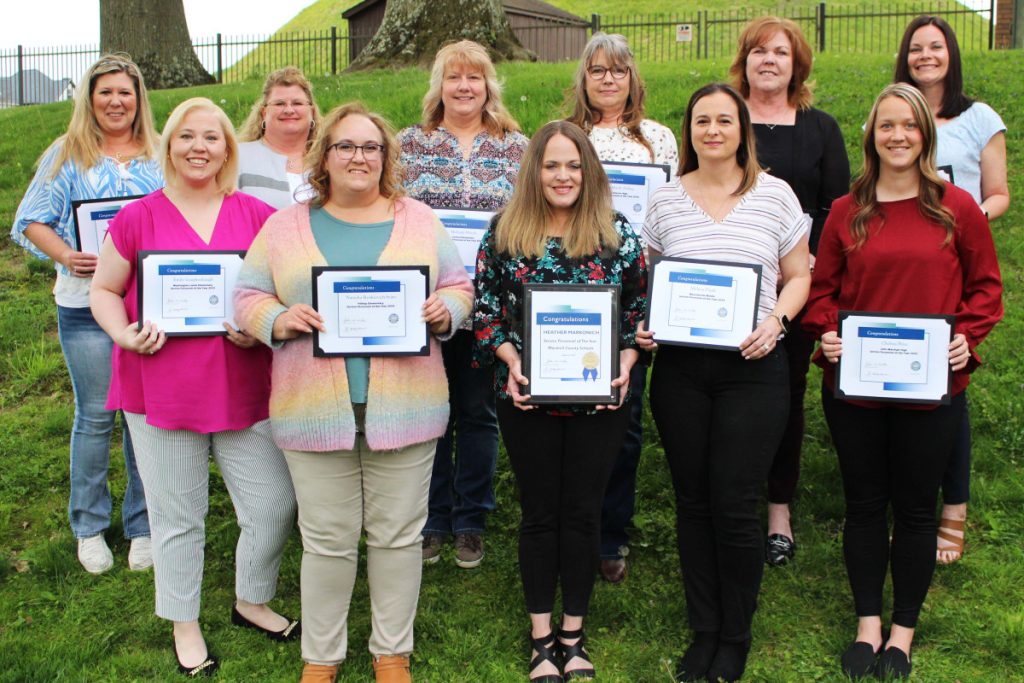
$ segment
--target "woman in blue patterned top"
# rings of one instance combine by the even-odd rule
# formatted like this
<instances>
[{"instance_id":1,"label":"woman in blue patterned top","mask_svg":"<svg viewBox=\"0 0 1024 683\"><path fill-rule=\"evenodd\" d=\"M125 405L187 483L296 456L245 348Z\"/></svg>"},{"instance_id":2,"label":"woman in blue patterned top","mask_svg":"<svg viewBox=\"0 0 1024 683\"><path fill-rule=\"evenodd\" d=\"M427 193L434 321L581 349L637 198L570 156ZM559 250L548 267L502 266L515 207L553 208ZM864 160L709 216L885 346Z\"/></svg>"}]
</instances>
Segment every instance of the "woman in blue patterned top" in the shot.
<instances>
[{"instance_id":1,"label":"woman in blue patterned top","mask_svg":"<svg viewBox=\"0 0 1024 683\"><path fill-rule=\"evenodd\" d=\"M56 139L39 159L37 171L17 211L11 238L35 257L54 261L57 273L54 294L57 306L58 333L74 390L75 414L70 447L70 524L78 542L78 558L89 573L102 573L112 566L113 558L103 535L110 523L112 503L107 483L110 438L116 414L104 409L110 378L111 341L94 320L89 308L88 292L98 255L82 251L76 241L72 201L147 194L163 186L163 177L156 158L157 139L144 83L138 67L124 54L105 55L88 70L76 95L68 132ZM128 481L122 508L124 535L131 540L129 567L140 571L152 565L146 504L127 429L125 428L123 446Z\"/></svg>"},{"instance_id":2,"label":"woman in blue patterned top","mask_svg":"<svg viewBox=\"0 0 1024 683\"><path fill-rule=\"evenodd\" d=\"M519 487L522 516L519 538L519 562L527 609L531 620L531 643L535 654L530 664L531 680L546 683L594 676L594 668L584 647L583 627L599 561L601 502L629 422L629 411L618 409L626 399L630 370L640 357L633 336L646 308L646 269L640 241L622 216L613 212L608 180L595 151L584 132L573 124L558 120L544 126L536 133L524 157L520 181L506 210L494 219L483 239L477 261L475 331L480 361L498 360L495 382L498 393L497 416L507 453ZM561 405L539 410L527 404L529 388L519 360L523 345L522 299L523 283L620 284L620 374L611 384L622 389L619 404L606 406ZM557 585L561 584L563 614L557 638L552 631L551 617Z\"/></svg>"},{"instance_id":3,"label":"woman in blue patterned top","mask_svg":"<svg viewBox=\"0 0 1024 683\"><path fill-rule=\"evenodd\" d=\"M493 211L503 208L511 197L528 140L502 104L500 83L485 48L474 42L465 40L442 47L435 57L429 89L423 100L423 122L398 133L405 173L404 185L409 195L435 208L466 208ZM477 567L482 559L486 515L496 508L492 482L498 453L498 431L492 387L493 366L472 364L472 336L469 321L441 346L449 384L451 412L448 430L438 442L431 482L428 518L424 528L423 558L426 563L438 562L442 545L449 534L455 535L456 565L465 568Z\"/></svg>"}]
</instances>

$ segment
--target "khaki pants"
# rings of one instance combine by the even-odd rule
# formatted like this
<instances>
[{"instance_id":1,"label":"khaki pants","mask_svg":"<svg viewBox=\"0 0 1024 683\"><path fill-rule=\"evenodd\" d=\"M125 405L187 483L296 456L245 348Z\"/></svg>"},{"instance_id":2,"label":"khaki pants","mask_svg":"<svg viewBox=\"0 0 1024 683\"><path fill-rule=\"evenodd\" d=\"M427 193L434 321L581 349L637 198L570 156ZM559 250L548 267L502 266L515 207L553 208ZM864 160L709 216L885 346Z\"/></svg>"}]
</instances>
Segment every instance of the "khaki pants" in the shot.
<instances>
[{"instance_id":1,"label":"khaki pants","mask_svg":"<svg viewBox=\"0 0 1024 683\"><path fill-rule=\"evenodd\" d=\"M372 627L368 650L375 655L409 654L413 649L413 625L417 607L422 570L421 533L427 514L427 503L436 439L394 451L371 451L360 433L354 450L321 453L284 451L298 500L298 519L304 548L301 571L302 655L305 662L332 665L345 660L347 649L347 617L358 564L358 545L362 528L367 534L369 591L371 603Z\"/></svg>"}]
</instances>

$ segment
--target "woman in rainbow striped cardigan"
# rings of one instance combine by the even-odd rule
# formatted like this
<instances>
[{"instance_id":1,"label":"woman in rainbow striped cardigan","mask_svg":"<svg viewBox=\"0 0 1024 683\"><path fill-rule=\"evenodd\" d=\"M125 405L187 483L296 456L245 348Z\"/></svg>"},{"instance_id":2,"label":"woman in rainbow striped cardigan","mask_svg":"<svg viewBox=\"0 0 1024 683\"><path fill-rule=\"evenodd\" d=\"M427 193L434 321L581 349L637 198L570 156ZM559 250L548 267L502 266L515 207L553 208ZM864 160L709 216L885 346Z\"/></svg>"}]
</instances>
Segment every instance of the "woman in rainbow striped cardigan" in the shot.
<instances>
[{"instance_id":1,"label":"woman in rainbow striped cardigan","mask_svg":"<svg viewBox=\"0 0 1024 683\"><path fill-rule=\"evenodd\" d=\"M340 106L327 116L308 158L309 180L317 195L311 202L294 205L271 216L249 250L235 292L236 320L242 328L274 349L270 417L275 441L284 451L296 491L302 537L303 681L333 681L347 650L347 614L356 572L360 531L366 529L372 618L371 649L377 682L398 683L410 682L409 663L422 566L420 546L436 439L444 433L448 418L447 385L438 342L450 336L472 309L472 287L456 249L429 207L402 195L399 148L388 122L357 103ZM312 307L311 267L428 265L430 294L421 312L432 333L428 356L314 357L311 331L325 329L321 316Z\"/></svg>"}]
</instances>

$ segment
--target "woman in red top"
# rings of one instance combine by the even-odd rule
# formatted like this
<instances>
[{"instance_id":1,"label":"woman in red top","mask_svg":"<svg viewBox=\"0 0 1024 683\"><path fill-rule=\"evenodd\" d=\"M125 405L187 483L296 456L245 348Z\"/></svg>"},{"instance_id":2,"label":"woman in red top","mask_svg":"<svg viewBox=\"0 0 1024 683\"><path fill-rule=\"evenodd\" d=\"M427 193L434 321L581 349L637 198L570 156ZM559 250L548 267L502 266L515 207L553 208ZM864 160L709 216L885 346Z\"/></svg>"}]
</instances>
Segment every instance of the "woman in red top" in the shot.
<instances>
[{"instance_id":1,"label":"woman in red top","mask_svg":"<svg viewBox=\"0 0 1024 683\"><path fill-rule=\"evenodd\" d=\"M934 165L936 129L926 100L918 90L906 84L893 84L882 90L869 116L863 146L864 170L849 194L835 201L821 238L804 327L822 342L815 361L824 368L823 408L837 450L846 500L844 555L858 618L858 636L841 657L844 673L854 679L876 673L905 679L911 673L910 651L918 616L934 571L935 510L939 485L964 409L963 391L979 361L975 348L1002 317L1001 282L994 246L986 219L969 194L939 179ZM954 336L947 355L953 373L950 404L941 406L836 399L834 366L843 352L837 321L839 310L955 315ZM887 643L882 641L882 592L891 557L893 587L892 627ZM894 525L890 542L886 512L892 504Z\"/></svg>"}]
</instances>

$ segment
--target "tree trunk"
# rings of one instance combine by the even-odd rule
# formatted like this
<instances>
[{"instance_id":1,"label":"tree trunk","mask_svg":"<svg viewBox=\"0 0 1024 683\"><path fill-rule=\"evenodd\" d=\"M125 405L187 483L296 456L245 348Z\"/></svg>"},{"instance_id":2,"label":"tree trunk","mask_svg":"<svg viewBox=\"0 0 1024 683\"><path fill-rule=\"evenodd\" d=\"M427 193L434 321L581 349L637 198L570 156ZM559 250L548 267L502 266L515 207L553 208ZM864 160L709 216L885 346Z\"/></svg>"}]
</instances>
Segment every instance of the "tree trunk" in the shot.
<instances>
[{"instance_id":1,"label":"tree trunk","mask_svg":"<svg viewBox=\"0 0 1024 683\"><path fill-rule=\"evenodd\" d=\"M387 0L386 10L380 27L370 42L348 69L353 70L387 67L416 66L430 66L437 49L449 41L467 39L476 41L488 49L494 61L537 58L522 46L510 28L499 0Z\"/></svg>"},{"instance_id":2,"label":"tree trunk","mask_svg":"<svg viewBox=\"0 0 1024 683\"><path fill-rule=\"evenodd\" d=\"M100 0L100 36L101 50L105 52L119 51L128 52L140 68L149 89L160 89L213 83L215 79L205 70L194 51L188 30L182 0Z\"/></svg>"}]
</instances>

